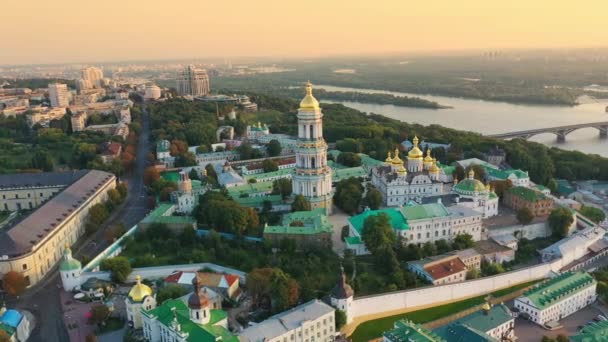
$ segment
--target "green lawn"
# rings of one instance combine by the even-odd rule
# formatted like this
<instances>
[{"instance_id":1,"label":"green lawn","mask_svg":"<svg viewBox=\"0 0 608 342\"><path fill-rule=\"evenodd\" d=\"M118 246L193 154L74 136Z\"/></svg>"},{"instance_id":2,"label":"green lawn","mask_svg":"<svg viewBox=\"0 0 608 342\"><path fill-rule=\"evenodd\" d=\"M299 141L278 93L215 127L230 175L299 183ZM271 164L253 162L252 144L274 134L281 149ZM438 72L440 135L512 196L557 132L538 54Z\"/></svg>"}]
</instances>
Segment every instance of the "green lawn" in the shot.
<instances>
[{"instance_id":1,"label":"green lawn","mask_svg":"<svg viewBox=\"0 0 608 342\"><path fill-rule=\"evenodd\" d=\"M392 329L395 321L402 319L408 319L416 323L427 323L472 307L483 303L487 295L482 295L461 301L434 307L397 315L387 317L365 322L357 327L351 337L353 342L366 341L380 337L384 331ZM491 293L492 296L499 297L518 290L537 282L536 280L531 282L525 283Z\"/></svg>"}]
</instances>

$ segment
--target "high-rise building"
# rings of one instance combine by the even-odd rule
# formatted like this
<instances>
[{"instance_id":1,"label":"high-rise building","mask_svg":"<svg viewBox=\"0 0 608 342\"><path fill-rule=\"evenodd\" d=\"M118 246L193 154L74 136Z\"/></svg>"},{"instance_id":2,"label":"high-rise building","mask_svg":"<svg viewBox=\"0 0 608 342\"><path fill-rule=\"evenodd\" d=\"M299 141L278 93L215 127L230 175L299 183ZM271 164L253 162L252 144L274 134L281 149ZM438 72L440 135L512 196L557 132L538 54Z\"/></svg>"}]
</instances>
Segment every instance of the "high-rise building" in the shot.
<instances>
[{"instance_id":1,"label":"high-rise building","mask_svg":"<svg viewBox=\"0 0 608 342\"><path fill-rule=\"evenodd\" d=\"M187 67L178 74L177 81L177 91L179 95L184 96L188 95L193 96L202 96L207 95L210 91L210 87L209 78L206 70L196 68L192 65L190 65Z\"/></svg>"},{"instance_id":2,"label":"high-rise building","mask_svg":"<svg viewBox=\"0 0 608 342\"><path fill-rule=\"evenodd\" d=\"M51 103L51 107L69 107L69 92L66 84L54 83L48 85L49 98Z\"/></svg>"},{"instance_id":3,"label":"high-rise building","mask_svg":"<svg viewBox=\"0 0 608 342\"><path fill-rule=\"evenodd\" d=\"M295 149L296 159L296 167L295 172L292 178L293 195L303 195L309 202L312 209L320 208L324 208L328 214L331 213L332 201L332 173L330 168L327 164L327 145L323 138L322 120L323 116L318 102L312 94L312 86L309 81L306 86L306 95L301 101L297 116L298 120L298 142Z\"/></svg>"},{"instance_id":4,"label":"high-rise building","mask_svg":"<svg viewBox=\"0 0 608 342\"><path fill-rule=\"evenodd\" d=\"M94 67L86 67L82 69L82 78L86 87L98 88L102 88L103 73L101 69Z\"/></svg>"}]
</instances>

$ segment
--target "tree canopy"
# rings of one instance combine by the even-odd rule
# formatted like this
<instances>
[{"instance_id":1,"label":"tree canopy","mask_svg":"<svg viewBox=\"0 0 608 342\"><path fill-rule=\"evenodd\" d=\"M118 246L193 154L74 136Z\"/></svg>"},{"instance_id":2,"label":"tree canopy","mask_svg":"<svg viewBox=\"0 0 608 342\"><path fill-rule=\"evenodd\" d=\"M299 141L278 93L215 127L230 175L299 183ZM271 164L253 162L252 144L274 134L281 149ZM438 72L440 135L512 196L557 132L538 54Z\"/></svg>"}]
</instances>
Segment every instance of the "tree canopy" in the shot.
<instances>
[{"instance_id":1,"label":"tree canopy","mask_svg":"<svg viewBox=\"0 0 608 342\"><path fill-rule=\"evenodd\" d=\"M573 215L568 209L564 208L557 208L553 209L548 218L548 223L553 233L557 237L562 238L568 235L569 229L574 221Z\"/></svg>"},{"instance_id":2,"label":"tree canopy","mask_svg":"<svg viewBox=\"0 0 608 342\"><path fill-rule=\"evenodd\" d=\"M291 206L291 208L293 212L298 211L309 211L311 210L311 206L307 199L304 196L300 195L296 195L293 202Z\"/></svg>"},{"instance_id":3,"label":"tree canopy","mask_svg":"<svg viewBox=\"0 0 608 342\"><path fill-rule=\"evenodd\" d=\"M394 245L396 240L395 233L390 224L390 218L384 212L379 214L370 216L365 219L362 234L361 236L363 241L368 249L372 254L376 254L381 249L386 248L390 248Z\"/></svg>"}]
</instances>

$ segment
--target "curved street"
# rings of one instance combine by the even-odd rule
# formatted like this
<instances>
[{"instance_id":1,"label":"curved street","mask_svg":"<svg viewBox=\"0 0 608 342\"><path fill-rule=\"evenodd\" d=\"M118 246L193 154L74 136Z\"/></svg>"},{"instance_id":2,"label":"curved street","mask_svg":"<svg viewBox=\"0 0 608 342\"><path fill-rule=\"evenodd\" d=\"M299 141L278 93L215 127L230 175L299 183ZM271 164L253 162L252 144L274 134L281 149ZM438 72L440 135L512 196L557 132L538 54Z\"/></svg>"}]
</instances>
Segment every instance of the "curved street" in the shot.
<instances>
[{"instance_id":1,"label":"curved street","mask_svg":"<svg viewBox=\"0 0 608 342\"><path fill-rule=\"evenodd\" d=\"M115 211L101 228L91 236L81 238L73 247L75 257L80 259L84 256L91 258L106 248L108 244L104 239L104 234L108 227L121 222L127 227L131 227L139 222L147 213L145 202L145 187L143 183L143 175L146 165L146 156L150 148L149 139L150 131L148 113L144 105L142 108L142 128L138 142L135 168L131 174L120 179L128 183L128 194L124 203ZM30 289L19 298L7 298L5 303L9 306L30 311L36 317L36 326L30 337L29 341L60 342L69 341L69 337L62 318L60 295L61 282L56 267L47 274L45 279Z\"/></svg>"}]
</instances>

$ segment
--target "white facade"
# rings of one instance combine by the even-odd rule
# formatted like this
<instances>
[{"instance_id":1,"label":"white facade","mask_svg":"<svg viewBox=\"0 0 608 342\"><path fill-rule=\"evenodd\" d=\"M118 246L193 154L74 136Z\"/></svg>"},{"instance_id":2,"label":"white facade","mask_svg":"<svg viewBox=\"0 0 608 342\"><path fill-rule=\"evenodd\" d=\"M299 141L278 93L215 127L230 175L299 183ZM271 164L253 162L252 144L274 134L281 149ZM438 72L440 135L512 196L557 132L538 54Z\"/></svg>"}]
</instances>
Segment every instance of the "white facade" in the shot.
<instances>
[{"instance_id":1,"label":"white facade","mask_svg":"<svg viewBox=\"0 0 608 342\"><path fill-rule=\"evenodd\" d=\"M295 172L292 178L292 187L294 195L303 195L310 203L312 209L321 208L325 208L327 213L331 213L333 191L332 193L332 175L330 167L327 164L327 145L323 138L323 133L322 120L323 116L318 101L312 96L312 86L309 82L306 87L306 95L301 102L298 112L298 144L296 148L296 167Z\"/></svg>"},{"instance_id":2,"label":"white facade","mask_svg":"<svg viewBox=\"0 0 608 342\"><path fill-rule=\"evenodd\" d=\"M578 286L570 288L564 286L560 288L549 287L546 292L544 299L532 299L528 294L517 298L514 303L515 308L519 309L521 313L527 314L532 322L542 326L549 322L556 322L582 309L596 300L596 290L597 282L588 275L588 282L581 282ZM556 278L567 276L569 274L562 274ZM543 302L550 305L538 305ZM555 280L547 281L550 283ZM545 295L545 292L540 293Z\"/></svg>"},{"instance_id":3,"label":"white facade","mask_svg":"<svg viewBox=\"0 0 608 342\"><path fill-rule=\"evenodd\" d=\"M415 144L408 154L407 165L407 169L399 156L399 150L395 149L393 157L389 153L384 165L376 167L372 169L372 184L382 193L384 205L389 207L400 206L406 204L411 201L421 202L424 197L439 196L443 194L443 184L440 170L435 159L430 156L430 150L426 157L422 159L422 152L417 146L418 141L417 137L413 139Z\"/></svg>"},{"instance_id":4,"label":"white facade","mask_svg":"<svg viewBox=\"0 0 608 342\"><path fill-rule=\"evenodd\" d=\"M51 107L69 107L69 92L66 84L54 83L48 85L48 90Z\"/></svg>"},{"instance_id":5,"label":"white facade","mask_svg":"<svg viewBox=\"0 0 608 342\"><path fill-rule=\"evenodd\" d=\"M256 325L247 328L240 333L238 337L241 342L282 342L286 341L293 342L307 342L305 341L325 342L334 341L335 335L334 308L318 300L313 300L284 312L276 315Z\"/></svg>"},{"instance_id":6,"label":"white facade","mask_svg":"<svg viewBox=\"0 0 608 342\"><path fill-rule=\"evenodd\" d=\"M419 219L408 219L409 230L404 230L400 231L401 236L406 239L407 243L423 244L427 242L434 242L441 239L452 241L458 234L467 234L471 235L474 241L479 241L482 237L483 227L481 214L465 208L453 207L448 207L449 215L437 217L431 217Z\"/></svg>"}]
</instances>

